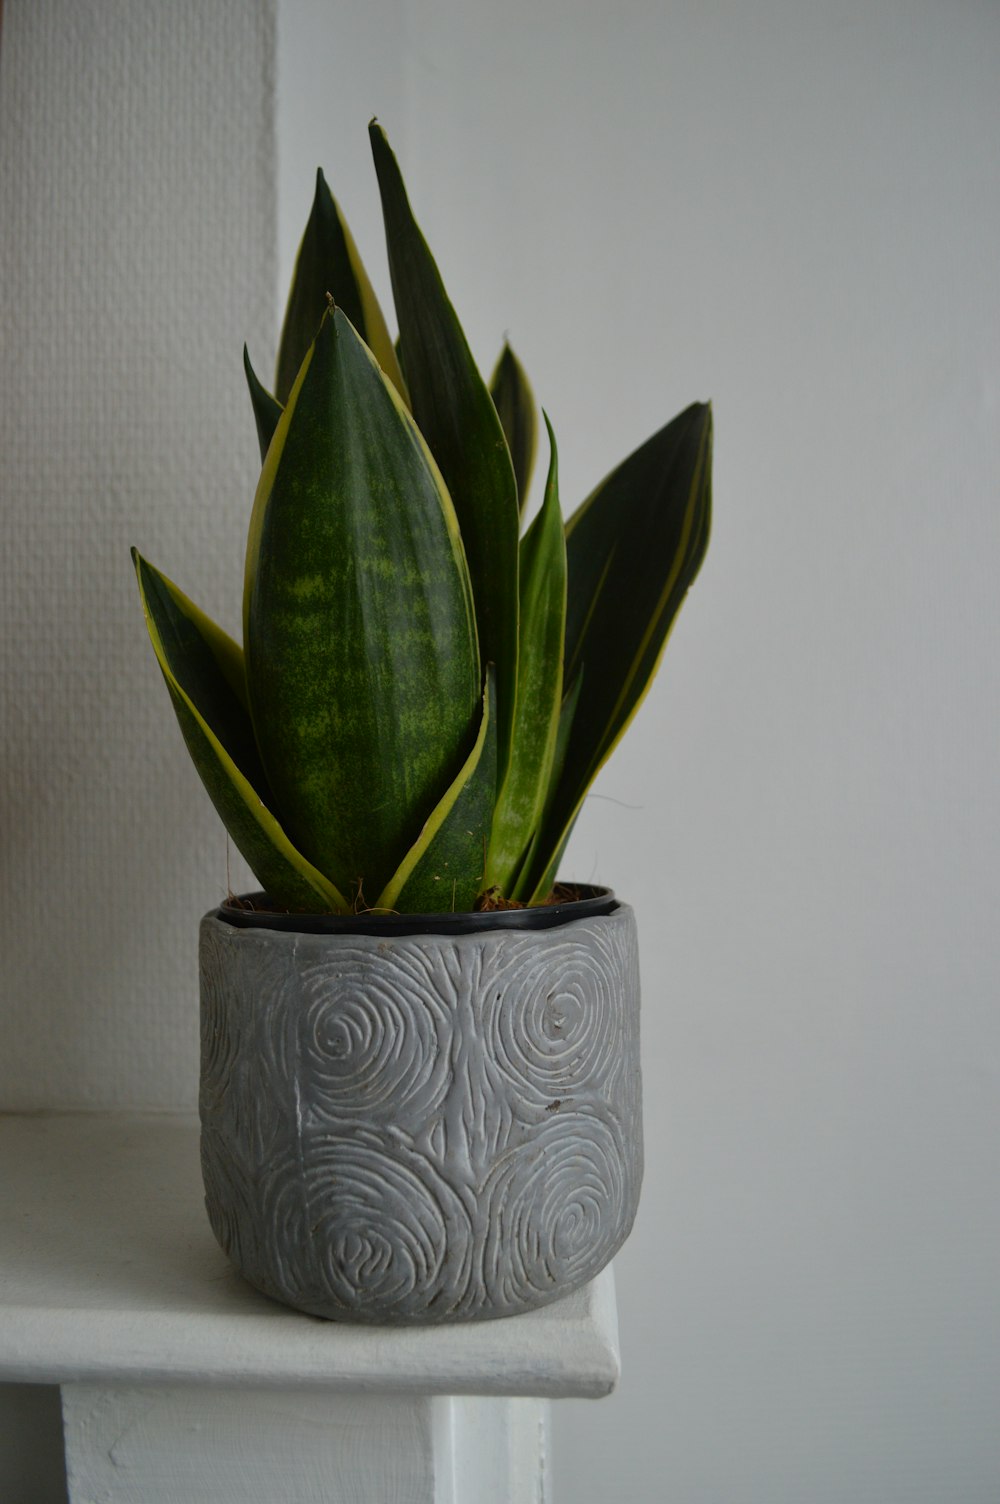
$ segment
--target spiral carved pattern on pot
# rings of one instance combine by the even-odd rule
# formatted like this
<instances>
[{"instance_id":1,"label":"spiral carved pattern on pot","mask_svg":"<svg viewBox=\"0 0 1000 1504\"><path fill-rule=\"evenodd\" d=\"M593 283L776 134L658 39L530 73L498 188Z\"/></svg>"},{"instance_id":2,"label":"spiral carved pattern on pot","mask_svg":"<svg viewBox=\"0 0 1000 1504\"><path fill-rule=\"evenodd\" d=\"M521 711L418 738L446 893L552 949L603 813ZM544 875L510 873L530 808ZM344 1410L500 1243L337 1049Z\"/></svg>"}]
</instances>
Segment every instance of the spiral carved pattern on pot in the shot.
<instances>
[{"instance_id":1,"label":"spiral carved pattern on pot","mask_svg":"<svg viewBox=\"0 0 1000 1504\"><path fill-rule=\"evenodd\" d=\"M213 1232L227 1256L243 1271L252 1277L260 1262L258 1208L253 1179L239 1159L234 1156L224 1137L204 1128L201 1139L201 1160L206 1206Z\"/></svg>"},{"instance_id":2,"label":"spiral carved pattern on pot","mask_svg":"<svg viewBox=\"0 0 1000 1504\"><path fill-rule=\"evenodd\" d=\"M303 1195L303 1166L296 1157L274 1167L263 1188L263 1212L268 1243L277 1253L276 1265L286 1297L302 1307L328 1315L333 1308L352 1320L412 1320L439 1304L441 1317L467 1303L472 1261L471 1219L459 1196L430 1161L395 1138L362 1132L352 1137L321 1135L308 1142Z\"/></svg>"},{"instance_id":3,"label":"spiral carved pattern on pot","mask_svg":"<svg viewBox=\"0 0 1000 1504\"><path fill-rule=\"evenodd\" d=\"M225 963L226 955L221 936L209 931L202 937L202 981L200 1022L201 1068L200 1088L202 1100L217 1101L223 1096L230 1080L240 1051L239 1028L239 1000L232 988L232 971Z\"/></svg>"},{"instance_id":4,"label":"spiral carved pattern on pot","mask_svg":"<svg viewBox=\"0 0 1000 1504\"><path fill-rule=\"evenodd\" d=\"M202 938L201 1073L200 1106L203 1121L208 1121L230 1141L235 1156L253 1164L280 1142L283 1116L291 1110L291 1089L295 1073L289 1049L273 1026L274 1019L288 1019L297 1013L294 996L289 997L286 970L275 955L264 953L256 957L251 987L244 968L234 968L226 936L206 930ZM272 999L276 1006L261 1008L261 998Z\"/></svg>"},{"instance_id":5,"label":"spiral carved pattern on pot","mask_svg":"<svg viewBox=\"0 0 1000 1504\"><path fill-rule=\"evenodd\" d=\"M586 1113L572 1113L548 1124L529 1142L497 1162L483 1189L487 1228L483 1251L483 1285L497 1303L517 1309L550 1298L553 1290L568 1291L585 1282L611 1258L630 1230L634 1198L630 1180L629 1158L615 1120Z\"/></svg>"},{"instance_id":6,"label":"spiral carved pattern on pot","mask_svg":"<svg viewBox=\"0 0 1000 1504\"><path fill-rule=\"evenodd\" d=\"M249 1280L266 1293L316 1315L355 1321L424 1323L501 1315L539 1306L594 1277L613 1254L631 1227L641 1176L641 1120L638 1056L638 983L634 921L624 905L614 914L531 935L509 930L453 936L337 937L232 928L210 915L203 923L203 1159L209 1212L218 1241Z\"/></svg>"},{"instance_id":7,"label":"spiral carved pattern on pot","mask_svg":"<svg viewBox=\"0 0 1000 1504\"><path fill-rule=\"evenodd\" d=\"M623 969L616 945L599 934L594 945L585 950L571 940L558 940L541 952L521 935L509 949L483 995L484 1031L491 1056L519 1096L542 1108L609 1079L621 1066L622 1052L620 995Z\"/></svg>"},{"instance_id":8,"label":"spiral carved pattern on pot","mask_svg":"<svg viewBox=\"0 0 1000 1504\"><path fill-rule=\"evenodd\" d=\"M449 1013L437 992L427 989L426 978L399 958L388 954L374 975L368 951L345 944L331 963L308 967L302 974L302 995L297 1033L298 1059L314 1115L332 1124L362 1116L373 1122L427 1119L441 1107L449 1084L449 1044L452 1027Z\"/></svg>"}]
</instances>

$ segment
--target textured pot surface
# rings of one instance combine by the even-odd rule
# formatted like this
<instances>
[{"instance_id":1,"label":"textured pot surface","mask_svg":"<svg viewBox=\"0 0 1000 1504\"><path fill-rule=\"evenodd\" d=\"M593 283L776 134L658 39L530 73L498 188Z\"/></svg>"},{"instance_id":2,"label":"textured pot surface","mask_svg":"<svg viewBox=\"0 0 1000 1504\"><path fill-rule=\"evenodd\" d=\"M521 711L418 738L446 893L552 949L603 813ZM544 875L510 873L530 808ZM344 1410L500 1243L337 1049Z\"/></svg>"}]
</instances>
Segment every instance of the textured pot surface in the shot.
<instances>
[{"instance_id":1,"label":"textured pot surface","mask_svg":"<svg viewBox=\"0 0 1000 1504\"><path fill-rule=\"evenodd\" d=\"M634 1219L642 1171L637 943L633 911L620 904L613 913L539 931L487 930L467 935L375 936L304 934L234 927L210 913L202 922L202 1159L209 1216L218 1241L241 1273L264 1293L328 1319L397 1323L486 1318L527 1310L568 1293L595 1276L625 1240Z\"/></svg>"}]
</instances>

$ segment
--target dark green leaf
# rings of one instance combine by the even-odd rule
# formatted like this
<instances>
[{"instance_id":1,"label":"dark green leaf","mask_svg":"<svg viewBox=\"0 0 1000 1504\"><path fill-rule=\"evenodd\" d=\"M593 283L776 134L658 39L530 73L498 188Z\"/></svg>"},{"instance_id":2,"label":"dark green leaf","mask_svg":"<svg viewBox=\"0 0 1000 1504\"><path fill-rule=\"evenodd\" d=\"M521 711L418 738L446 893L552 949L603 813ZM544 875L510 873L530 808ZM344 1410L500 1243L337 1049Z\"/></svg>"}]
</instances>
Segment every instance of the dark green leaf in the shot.
<instances>
[{"instance_id":1,"label":"dark green leaf","mask_svg":"<svg viewBox=\"0 0 1000 1504\"><path fill-rule=\"evenodd\" d=\"M520 508L523 516L536 451L537 431L534 397L524 369L506 341L490 381L490 393L498 413L507 443L516 479Z\"/></svg>"},{"instance_id":2,"label":"dark green leaf","mask_svg":"<svg viewBox=\"0 0 1000 1504\"><path fill-rule=\"evenodd\" d=\"M292 846L272 811L273 801L256 749L250 720L242 699L243 681L242 651L166 578L133 550L147 626L189 753L227 830L266 891L279 903L296 910L322 912L347 908L335 887Z\"/></svg>"},{"instance_id":3,"label":"dark green leaf","mask_svg":"<svg viewBox=\"0 0 1000 1504\"><path fill-rule=\"evenodd\" d=\"M488 666L479 734L468 759L423 828L418 839L381 896L376 907L405 912L435 913L471 910L484 885L484 859L496 796L496 753L495 676L492 664Z\"/></svg>"},{"instance_id":4,"label":"dark green leaf","mask_svg":"<svg viewBox=\"0 0 1000 1504\"><path fill-rule=\"evenodd\" d=\"M517 626L518 511L515 479L500 420L475 363L430 251L414 220L399 170L382 129L373 121L370 134L381 195L394 297L400 332L400 348L413 414L441 469L457 513L472 582L482 662L494 662L497 673L499 774L502 778L509 752L516 686Z\"/></svg>"},{"instance_id":5,"label":"dark green leaf","mask_svg":"<svg viewBox=\"0 0 1000 1504\"><path fill-rule=\"evenodd\" d=\"M487 866L487 884L510 896L526 852L542 818L548 791L560 713L566 607L566 548L558 491L558 465L555 439L546 416L551 458L543 505L520 544L520 574L519 657L514 726L510 758L497 803Z\"/></svg>"},{"instance_id":6,"label":"dark green leaf","mask_svg":"<svg viewBox=\"0 0 1000 1504\"><path fill-rule=\"evenodd\" d=\"M469 581L454 511L439 472L405 407L340 309L328 314L302 367L269 449L252 517L244 604L248 686L258 746L292 839L305 855L353 898L370 901L383 889L466 757L478 723L481 682Z\"/></svg>"},{"instance_id":7,"label":"dark green leaf","mask_svg":"<svg viewBox=\"0 0 1000 1504\"><path fill-rule=\"evenodd\" d=\"M244 345L244 367L254 413L260 451L261 462L263 463L272 437L283 410L281 404L262 386L253 369L246 345Z\"/></svg>"},{"instance_id":8,"label":"dark green leaf","mask_svg":"<svg viewBox=\"0 0 1000 1504\"><path fill-rule=\"evenodd\" d=\"M570 836L575 818L565 831L555 852L541 844L561 782L569 745L569 740L582 688L583 670L579 669L561 705L544 812L537 828L511 896L518 900L532 904L541 903L547 898L554 884L558 868Z\"/></svg>"},{"instance_id":9,"label":"dark green leaf","mask_svg":"<svg viewBox=\"0 0 1000 1504\"><path fill-rule=\"evenodd\" d=\"M406 393L392 341L373 290L343 215L329 190L322 171L318 169L313 206L299 250L279 346L275 383L277 400L285 405L303 359L313 342L331 296L341 308L405 400Z\"/></svg>"},{"instance_id":10,"label":"dark green leaf","mask_svg":"<svg viewBox=\"0 0 1000 1504\"><path fill-rule=\"evenodd\" d=\"M565 669L568 678L582 667L585 673L562 776L546 824L541 846L554 853L562 847L590 784L624 732L646 692L660 660L670 628L705 555L710 527L712 422L710 406L696 403L646 442L605 479L567 524L568 592Z\"/></svg>"}]
</instances>

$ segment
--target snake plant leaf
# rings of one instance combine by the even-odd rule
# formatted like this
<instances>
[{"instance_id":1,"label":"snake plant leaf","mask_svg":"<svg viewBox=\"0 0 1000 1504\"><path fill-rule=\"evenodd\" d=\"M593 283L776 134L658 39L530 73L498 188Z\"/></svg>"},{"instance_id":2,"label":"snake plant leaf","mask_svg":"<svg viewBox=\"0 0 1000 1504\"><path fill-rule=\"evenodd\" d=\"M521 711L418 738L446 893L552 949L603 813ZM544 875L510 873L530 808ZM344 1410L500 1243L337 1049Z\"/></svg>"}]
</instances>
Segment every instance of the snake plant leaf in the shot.
<instances>
[{"instance_id":1,"label":"snake plant leaf","mask_svg":"<svg viewBox=\"0 0 1000 1504\"><path fill-rule=\"evenodd\" d=\"M478 371L436 265L411 210L399 168L382 129L374 120L369 128L384 217L392 286L400 333L402 359L413 415L441 470L458 515L472 582L482 661L496 664L499 777L507 767L513 721L516 681L518 588L517 584L519 524L516 483L504 433L490 394Z\"/></svg>"},{"instance_id":2,"label":"snake plant leaf","mask_svg":"<svg viewBox=\"0 0 1000 1504\"><path fill-rule=\"evenodd\" d=\"M405 402L406 391L392 339L350 231L322 173L318 169L313 206L300 246L280 340L275 379L276 397L281 404L286 403L299 368L313 342L330 297L341 307Z\"/></svg>"},{"instance_id":3,"label":"snake plant leaf","mask_svg":"<svg viewBox=\"0 0 1000 1504\"><path fill-rule=\"evenodd\" d=\"M562 774L539 849L555 854L563 847L589 785L620 739L648 690L678 611L700 567L708 543L711 507L712 416L709 404L693 404L633 453L598 486L567 523L568 592L565 672L569 679L582 667L585 671Z\"/></svg>"},{"instance_id":4,"label":"snake plant leaf","mask_svg":"<svg viewBox=\"0 0 1000 1504\"><path fill-rule=\"evenodd\" d=\"M398 394L341 310L329 310L300 371L266 457L251 518L244 603L248 688L258 747L290 836L313 864L360 905L381 893L467 755L478 722L481 682L471 591L455 514L438 468Z\"/></svg>"},{"instance_id":5,"label":"snake plant leaf","mask_svg":"<svg viewBox=\"0 0 1000 1504\"><path fill-rule=\"evenodd\" d=\"M518 491L520 510L523 517L537 447L537 428L534 397L524 369L507 341L490 379L489 389L503 429L510 454Z\"/></svg>"},{"instance_id":6,"label":"snake plant leaf","mask_svg":"<svg viewBox=\"0 0 1000 1504\"><path fill-rule=\"evenodd\" d=\"M254 414L260 452L261 462L265 460L268 448L282 411L282 406L261 384L251 364L247 347L244 344L244 368Z\"/></svg>"},{"instance_id":7,"label":"snake plant leaf","mask_svg":"<svg viewBox=\"0 0 1000 1504\"><path fill-rule=\"evenodd\" d=\"M581 667L564 697L560 710L556 738L543 814L538 824L511 895L514 899L531 904L541 904L550 893L575 820L571 821L554 853L542 847L542 839L561 781L569 744L569 739L582 688L583 672Z\"/></svg>"},{"instance_id":8,"label":"snake plant leaf","mask_svg":"<svg viewBox=\"0 0 1000 1504\"><path fill-rule=\"evenodd\" d=\"M133 549L133 555L147 627L185 742L205 787L228 832L265 889L278 903L311 913L347 908L342 896L292 845L269 807L272 799L260 761L244 699L243 652L216 626L175 586Z\"/></svg>"},{"instance_id":9,"label":"snake plant leaf","mask_svg":"<svg viewBox=\"0 0 1000 1504\"><path fill-rule=\"evenodd\" d=\"M541 821L548 791L560 717L567 594L566 546L558 490L558 461L555 437L546 415L551 457L543 504L520 544L519 663L511 754L498 799L489 849L487 884L510 896L530 843Z\"/></svg>"},{"instance_id":10,"label":"snake plant leaf","mask_svg":"<svg viewBox=\"0 0 1000 1504\"><path fill-rule=\"evenodd\" d=\"M485 855L496 797L496 751L495 670L488 664L479 734L467 760L424 826L418 839L377 901L376 908L417 913L457 912L471 910L485 883Z\"/></svg>"},{"instance_id":11,"label":"snake plant leaf","mask_svg":"<svg viewBox=\"0 0 1000 1504\"><path fill-rule=\"evenodd\" d=\"M254 739L249 717L242 649L198 608L180 589L133 548L132 554L146 621L159 660L164 664L183 692L190 695L212 724L214 730L241 761L259 770Z\"/></svg>"}]
</instances>

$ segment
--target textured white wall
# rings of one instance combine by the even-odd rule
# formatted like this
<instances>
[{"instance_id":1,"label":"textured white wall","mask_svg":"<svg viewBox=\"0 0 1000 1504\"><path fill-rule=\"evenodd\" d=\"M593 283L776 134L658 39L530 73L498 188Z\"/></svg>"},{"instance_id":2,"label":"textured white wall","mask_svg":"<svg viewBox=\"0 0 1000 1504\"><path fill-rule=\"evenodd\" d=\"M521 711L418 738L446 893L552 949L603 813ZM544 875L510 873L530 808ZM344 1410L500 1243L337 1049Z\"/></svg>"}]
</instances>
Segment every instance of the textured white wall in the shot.
<instances>
[{"instance_id":1,"label":"textured white wall","mask_svg":"<svg viewBox=\"0 0 1000 1504\"><path fill-rule=\"evenodd\" d=\"M3 350L0 404L4 538L0 559L0 955L2 959L0 1106L9 1110L41 1106L192 1105L197 1089L196 919L226 890L226 841L185 754L143 625L128 550L133 542L231 629L238 623L245 530L255 482L255 440L240 362L244 337L266 365L272 358L275 334L274 21L272 0L8 0L0 56L0 276Z\"/></svg>"},{"instance_id":2,"label":"textured white wall","mask_svg":"<svg viewBox=\"0 0 1000 1504\"><path fill-rule=\"evenodd\" d=\"M243 388L241 341L272 355L275 328L274 17L272 0L6 0L0 45L0 481L4 532L0 563L0 1111L51 1106L192 1105L197 1081L196 921L226 883L226 848L185 754L142 624L127 548L134 541L231 626L237 622L243 538L254 478L254 439ZM58 1390L0 1385L0 1499L5 1504L59 1504L65 1497Z\"/></svg>"},{"instance_id":3,"label":"textured white wall","mask_svg":"<svg viewBox=\"0 0 1000 1504\"><path fill-rule=\"evenodd\" d=\"M625 1377L615 1399L558 1411L556 1504L995 1504L1000 1486L1000 1093L1000 959L997 948L1000 468L1000 192L1000 8L980 0L760 0L623 0L614 7L546 0L470 6L458 0L371 0L367 6L281 0L279 65L281 256L286 274L321 161L386 287L365 123L377 111L401 154L415 204L484 365L509 330L557 427L567 507L631 446L693 397L714 397L717 417L717 522L707 565L672 638L661 679L586 810L570 858L576 874L611 881L637 905L644 945L647 1184L638 1227L618 1263Z\"/></svg>"}]
</instances>

